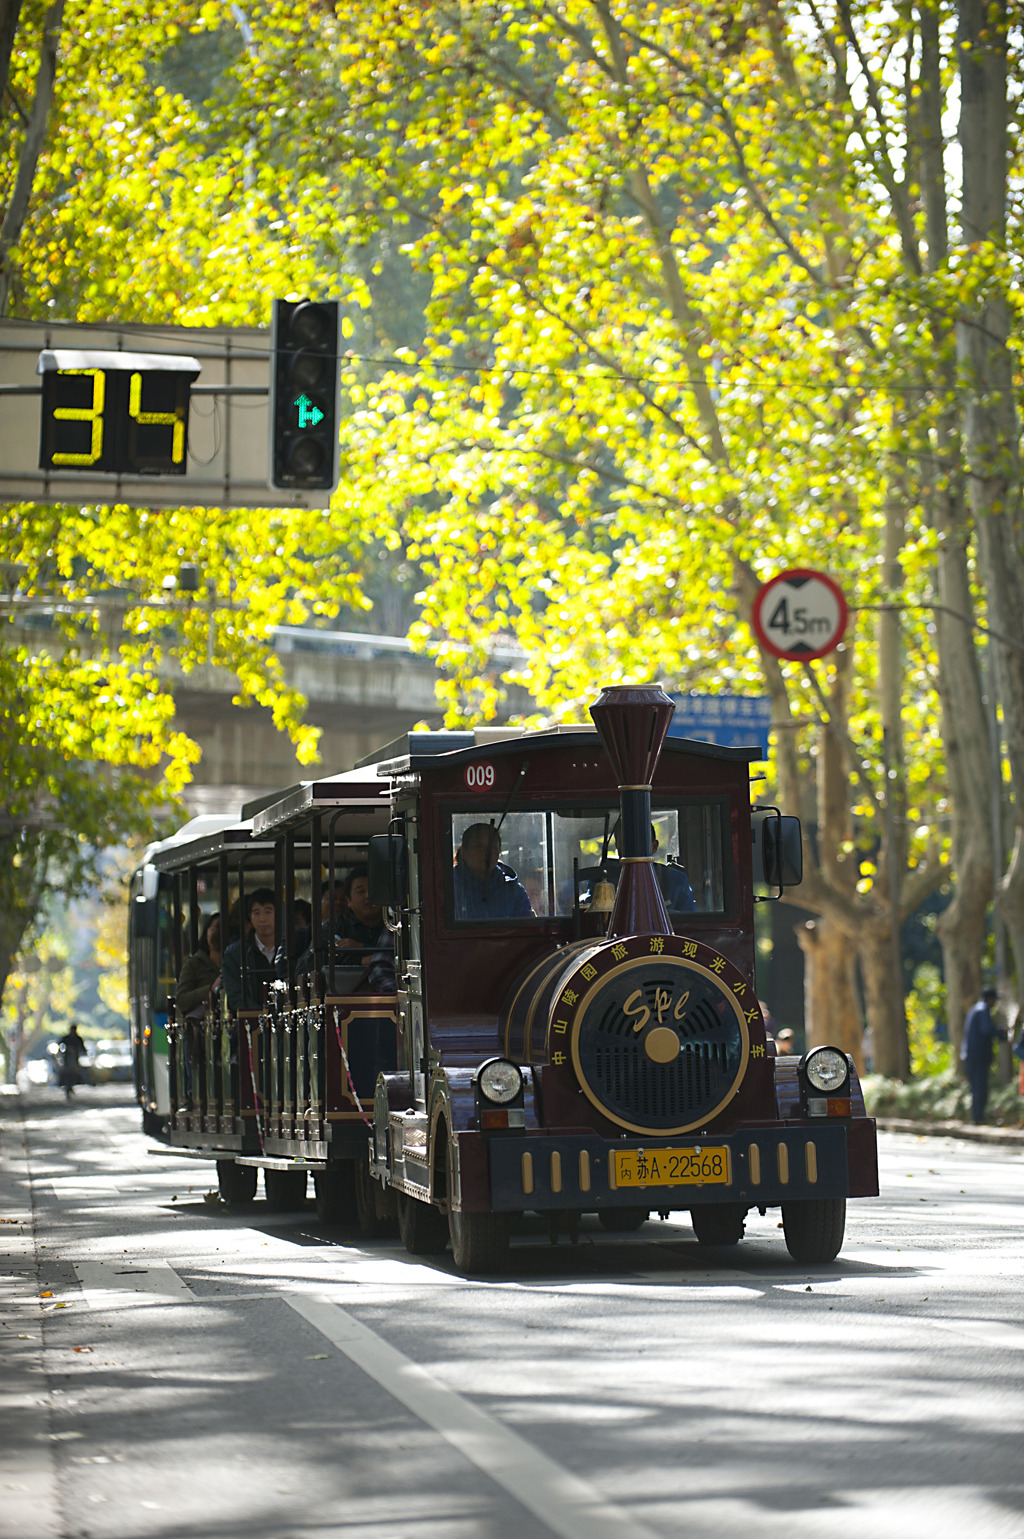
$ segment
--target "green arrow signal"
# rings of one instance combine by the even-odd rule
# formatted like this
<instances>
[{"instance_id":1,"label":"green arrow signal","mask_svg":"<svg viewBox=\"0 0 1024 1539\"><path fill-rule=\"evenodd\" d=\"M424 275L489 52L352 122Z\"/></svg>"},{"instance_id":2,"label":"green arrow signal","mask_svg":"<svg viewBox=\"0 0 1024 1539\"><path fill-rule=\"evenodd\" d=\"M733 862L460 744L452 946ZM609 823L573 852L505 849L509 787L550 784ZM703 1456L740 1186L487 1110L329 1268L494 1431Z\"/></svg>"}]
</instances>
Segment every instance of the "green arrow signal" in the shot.
<instances>
[{"instance_id":1,"label":"green arrow signal","mask_svg":"<svg viewBox=\"0 0 1024 1539\"><path fill-rule=\"evenodd\" d=\"M314 427L324 419L324 414L310 399L307 395L303 394L294 402L298 410L298 428Z\"/></svg>"}]
</instances>

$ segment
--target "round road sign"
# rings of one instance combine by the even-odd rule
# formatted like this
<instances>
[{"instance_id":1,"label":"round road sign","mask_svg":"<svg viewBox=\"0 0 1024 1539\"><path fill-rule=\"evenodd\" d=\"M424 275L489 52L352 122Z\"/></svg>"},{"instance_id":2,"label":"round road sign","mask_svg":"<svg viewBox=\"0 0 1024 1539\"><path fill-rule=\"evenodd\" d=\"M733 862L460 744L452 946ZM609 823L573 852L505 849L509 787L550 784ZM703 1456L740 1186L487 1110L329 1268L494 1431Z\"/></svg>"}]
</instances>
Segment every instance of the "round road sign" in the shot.
<instances>
[{"instance_id":1,"label":"round road sign","mask_svg":"<svg viewBox=\"0 0 1024 1539\"><path fill-rule=\"evenodd\" d=\"M752 613L752 626L761 645L777 657L792 660L808 660L823 656L836 648L844 633L849 613L842 591L832 577L807 569L791 569L780 574L761 586L754 602Z\"/></svg>"}]
</instances>

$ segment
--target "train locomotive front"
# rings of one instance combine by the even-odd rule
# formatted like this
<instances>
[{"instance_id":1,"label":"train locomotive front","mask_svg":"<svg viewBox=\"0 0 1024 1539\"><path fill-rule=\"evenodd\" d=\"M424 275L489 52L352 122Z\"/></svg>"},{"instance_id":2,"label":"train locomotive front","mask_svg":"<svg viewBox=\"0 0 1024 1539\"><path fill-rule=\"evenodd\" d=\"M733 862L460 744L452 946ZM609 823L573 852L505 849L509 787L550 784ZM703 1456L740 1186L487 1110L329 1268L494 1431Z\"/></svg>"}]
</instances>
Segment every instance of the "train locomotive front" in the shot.
<instances>
[{"instance_id":1,"label":"train locomotive front","mask_svg":"<svg viewBox=\"0 0 1024 1539\"><path fill-rule=\"evenodd\" d=\"M445 1211L457 1259L483 1268L501 1261L510 1214L534 1210L571 1224L584 1211L596 1212L609 1230L633 1227L650 1213L689 1209L698 1240L728 1245L742 1237L746 1212L780 1205L788 1250L800 1262L831 1260L843 1241L846 1198L877 1191L874 1124L866 1117L854 1066L846 1055L826 1046L799 1058L777 1059L755 994L752 916L755 874L777 884L799 827L770 809L751 821L745 774L724 808L733 867L717 914L670 915L653 846L652 791L686 793L693 770L673 743L672 764L657 773L672 703L659 689L607 689L591 712L619 793L614 896L605 859L590 884L590 902L575 918L576 936L552 926L527 946L512 924L465 928L459 977L451 895L435 885L431 923L407 914L407 933L423 959L416 972L428 1024L423 1041L422 1076L385 1076L378 1094L373 1174L397 1192L409 1248L437 1249L445 1232L410 1217L414 1203ZM566 759L571 746L548 737L549 761L534 752L515 780L517 752L506 744L504 771L491 750L484 776L477 756L466 753L465 785L510 784L504 808L557 798L567 770L596 769L595 757ZM416 817L425 849L443 845L455 780L439 758L416 775ZM513 953L524 963L506 984L502 962Z\"/></svg>"}]
</instances>

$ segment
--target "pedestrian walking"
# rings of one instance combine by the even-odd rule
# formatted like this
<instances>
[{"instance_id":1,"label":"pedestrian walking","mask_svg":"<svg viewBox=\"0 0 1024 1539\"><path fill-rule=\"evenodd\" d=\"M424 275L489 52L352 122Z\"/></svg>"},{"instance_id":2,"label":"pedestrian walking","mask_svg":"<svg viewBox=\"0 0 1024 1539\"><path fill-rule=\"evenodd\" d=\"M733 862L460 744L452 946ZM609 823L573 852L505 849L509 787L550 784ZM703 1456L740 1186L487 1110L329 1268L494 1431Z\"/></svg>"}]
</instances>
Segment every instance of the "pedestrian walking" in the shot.
<instances>
[{"instance_id":1,"label":"pedestrian walking","mask_svg":"<svg viewBox=\"0 0 1024 1539\"><path fill-rule=\"evenodd\" d=\"M87 1057L87 1047L79 1033L77 1023L72 1023L68 1032L60 1041L60 1059L59 1084L64 1091L66 1100L70 1100L73 1096L75 1086L85 1082L81 1066L82 1059Z\"/></svg>"},{"instance_id":2,"label":"pedestrian walking","mask_svg":"<svg viewBox=\"0 0 1024 1539\"><path fill-rule=\"evenodd\" d=\"M972 1095L972 1121L979 1125L984 1119L989 1090L989 1082L994 1042L1005 1039L1005 1033L996 1023L992 1012L999 997L995 987L989 986L983 989L981 998L971 1009L966 1018L960 1055Z\"/></svg>"}]
</instances>

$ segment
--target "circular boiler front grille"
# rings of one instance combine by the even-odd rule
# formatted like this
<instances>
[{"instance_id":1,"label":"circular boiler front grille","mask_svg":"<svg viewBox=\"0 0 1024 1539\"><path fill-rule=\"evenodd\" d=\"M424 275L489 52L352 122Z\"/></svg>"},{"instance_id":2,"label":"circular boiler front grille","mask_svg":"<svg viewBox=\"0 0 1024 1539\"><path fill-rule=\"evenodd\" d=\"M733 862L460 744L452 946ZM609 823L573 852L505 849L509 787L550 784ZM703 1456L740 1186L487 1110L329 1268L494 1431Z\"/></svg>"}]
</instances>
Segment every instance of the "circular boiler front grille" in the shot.
<instances>
[{"instance_id":1,"label":"circular boiler front grille","mask_svg":"<svg viewBox=\"0 0 1024 1539\"><path fill-rule=\"evenodd\" d=\"M619 1125L638 1131L667 1133L704 1125L732 1097L747 1064L748 1039L744 1014L720 978L699 964L668 956L628 962L594 986L577 1017L573 1039L573 1063L587 1097Z\"/></svg>"}]
</instances>

